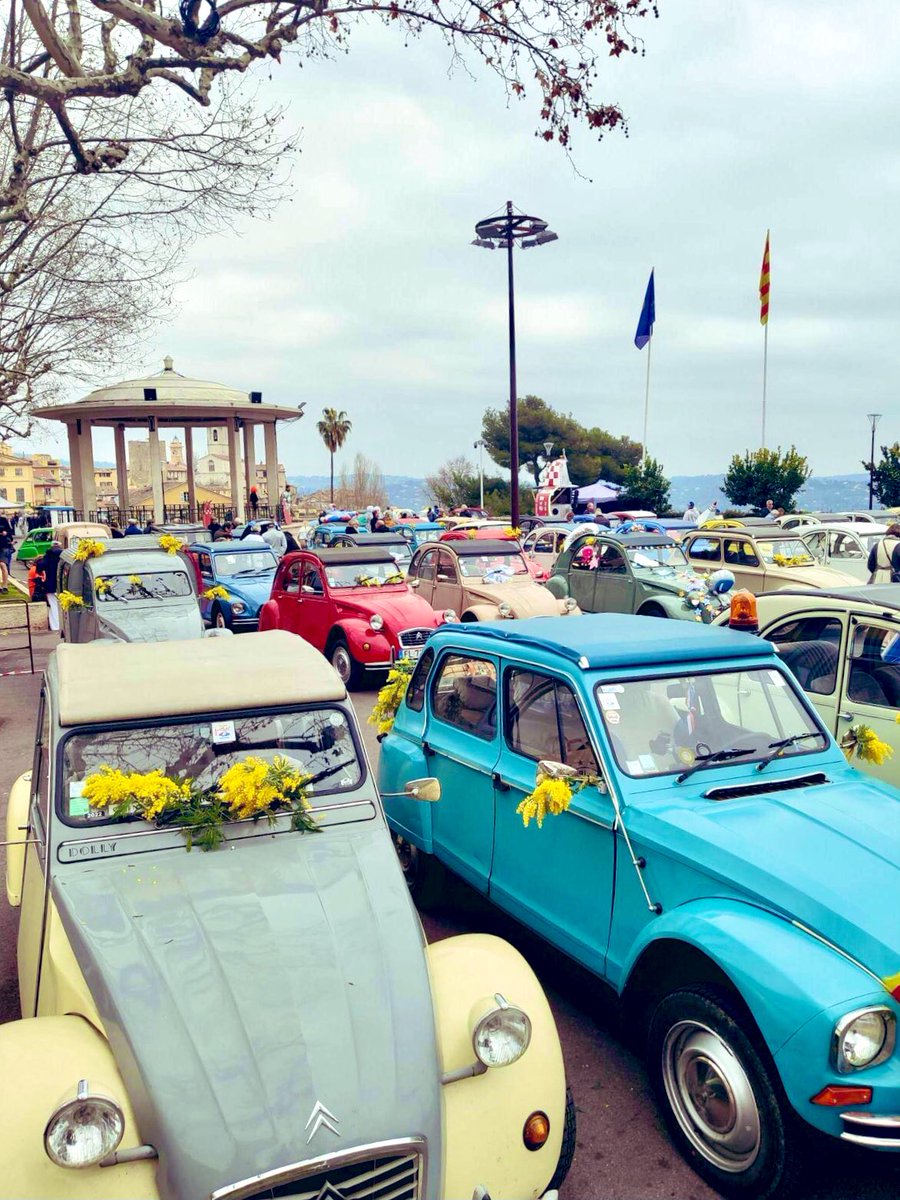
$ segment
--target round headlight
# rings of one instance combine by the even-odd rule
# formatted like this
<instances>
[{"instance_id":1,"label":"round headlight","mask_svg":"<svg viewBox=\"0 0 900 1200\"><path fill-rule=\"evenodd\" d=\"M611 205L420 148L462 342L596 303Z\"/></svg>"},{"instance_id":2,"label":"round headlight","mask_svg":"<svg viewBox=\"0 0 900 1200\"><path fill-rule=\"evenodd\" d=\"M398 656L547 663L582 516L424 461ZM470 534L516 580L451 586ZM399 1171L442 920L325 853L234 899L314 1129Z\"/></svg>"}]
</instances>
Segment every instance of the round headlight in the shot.
<instances>
[{"instance_id":1,"label":"round headlight","mask_svg":"<svg viewBox=\"0 0 900 1200\"><path fill-rule=\"evenodd\" d=\"M246 606L242 601L238 600L231 601L231 609L234 614L242 614L245 610Z\"/></svg>"},{"instance_id":2,"label":"round headlight","mask_svg":"<svg viewBox=\"0 0 900 1200\"><path fill-rule=\"evenodd\" d=\"M381 615L376 613L371 616L369 623L371 630L378 631L382 629L384 625L384 621Z\"/></svg>"},{"instance_id":3,"label":"round headlight","mask_svg":"<svg viewBox=\"0 0 900 1200\"><path fill-rule=\"evenodd\" d=\"M454 622L458 621L458 616L454 609L445 609L442 614L442 618L444 622Z\"/></svg>"},{"instance_id":4,"label":"round headlight","mask_svg":"<svg viewBox=\"0 0 900 1200\"><path fill-rule=\"evenodd\" d=\"M525 1053L531 1038L531 1023L529 1017L520 1009L510 1005L502 996L498 995L494 997L495 1007L491 1007L477 1020L473 1032L473 1047L478 1060L488 1067L500 1067L512 1064Z\"/></svg>"},{"instance_id":5,"label":"round headlight","mask_svg":"<svg viewBox=\"0 0 900 1200\"><path fill-rule=\"evenodd\" d=\"M90 1094L87 1081L83 1080L78 1083L76 1097L62 1103L50 1117L44 1132L45 1150L51 1161L64 1168L85 1168L95 1165L116 1150L123 1136L125 1123L122 1111L114 1101L104 1096Z\"/></svg>"},{"instance_id":6,"label":"round headlight","mask_svg":"<svg viewBox=\"0 0 900 1200\"><path fill-rule=\"evenodd\" d=\"M576 610L578 606L576 600L572 597L567 597L563 603L564 612L570 613Z\"/></svg>"},{"instance_id":7,"label":"round headlight","mask_svg":"<svg viewBox=\"0 0 900 1200\"><path fill-rule=\"evenodd\" d=\"M501 618L508 618L512 616L512 609L508 602L502 601L498 606L498 613Z\"/></svg>"},{"instance_id":8,"label":"round headlight","mask_svg":"<svg viewBox=\"0 0 900 1200\"><path fill-rule=\"evenodd\" d=\"M845 1073L877 1064L887 1058L894 1051L896 1024L893 1012L885 1007L878 1006L848 1014L837 1023L833 1036L834 1060L838 1071Z\"/></svg>"}]
</instances>

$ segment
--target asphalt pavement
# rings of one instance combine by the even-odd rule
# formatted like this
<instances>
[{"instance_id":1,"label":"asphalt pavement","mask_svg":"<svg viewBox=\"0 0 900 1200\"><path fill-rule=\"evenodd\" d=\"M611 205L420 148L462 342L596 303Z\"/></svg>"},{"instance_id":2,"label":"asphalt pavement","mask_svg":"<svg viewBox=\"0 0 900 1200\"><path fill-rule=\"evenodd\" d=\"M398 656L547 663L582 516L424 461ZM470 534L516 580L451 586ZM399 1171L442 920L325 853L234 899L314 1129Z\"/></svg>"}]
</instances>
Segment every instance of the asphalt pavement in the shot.
<instances>
[{"instance_id":1,"label":"asphalt pavement","mask_svg":"<svg viewBox=\"0 0 900 1200\"><path fill-rule=\"evenodd\" d=\"M459 881L453 881L440 913L422 916L429 941L467 931L494 932L511 940L533 964L549 997L561 1036L567 1069L578 1112L577 1149L573 1168L561 1192L562 1200L712 1200L715 1194L692 1172L673 1147L659 1118L641 1062L621 1035L620 1018L608 1008L593 978L501 913ZM791 1200L895 1200L900 1193L900 1166L895 1157L861 1153L838 1145L824 1147L814 1158L806 1184ZM40 674L0 675L0 828L5 828L6 796L15 777L30 768ZM0 1023L19 1017L15 957L17 914L0 899ZM377 693L374 686L354 694L354 702L372 765L377 767L378 747L373 727L366 723ZM19 651L4 652L4 635L0 630L0 672L28 669L28 656ZM35 636L35 660L40 671L58 636L46 633ZM5 852L0 846L0 866Z\"/></svg>"}]
</instances>

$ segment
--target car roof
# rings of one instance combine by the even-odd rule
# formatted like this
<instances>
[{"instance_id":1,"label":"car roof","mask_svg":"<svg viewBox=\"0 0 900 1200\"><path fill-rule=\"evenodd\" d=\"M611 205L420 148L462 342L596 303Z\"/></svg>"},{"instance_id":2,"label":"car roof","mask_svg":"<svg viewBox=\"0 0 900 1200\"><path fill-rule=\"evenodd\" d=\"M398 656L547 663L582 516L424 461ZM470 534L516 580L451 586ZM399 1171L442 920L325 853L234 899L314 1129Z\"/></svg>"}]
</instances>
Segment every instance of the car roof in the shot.
<instances>
[{"instance_id":1,"label":"car roof","mask_svg":"<svg viewBox=\"0 0 900 1200\"><path fill-rule=\"evenodd\" d=\"M273 550L261 535L248 534L246 538L242 539L223 540L218 542L203 542L192 545L190 549L204 553L219 554L245 550L250 551Z\"/></svg>"},{"instance_id":2,"label":"car roof","mask_svg":"<svg viewBox=\"0 0 900 1200\"><path fill-rule=\"evenodd\" d=\"M692 622L607 613L603 614L583 614L573 617L536 617L498 621L446 624L438 628L431 640L436 649L459 640L482 639L488 644L481 648L512 651L518 646L554 653L584 669L644 666L656 667L679 663L695 665L701 662L750 657L774 657L771 644L760 638L723 627L702 625Z\"/></svg>"},{"instance_id":3,"label":"car roof","mask_svg":"<svg viewBox=\"0 0 900 1200\"><path fill-rule=\"evenodd\" d=\"M753 539L766 540L802 540L802 531L798 528L786 529L774 522L766 522L766 528L742 526L731 528L703 528L697 531L704 537L712 537L716 536L731 540L740 535Z\"/></svg>"},{"instance_id":4,"label":"car roof","mask_svg":"<svg viewBox=\"0 0 900 1200\"><path fill-rule=\"evenodd\" d=\"M76 560L76 548L69 548L62 553L61 560L66 563L81 561L83 566L90 569L93 575L116 574L120 575L138 570L149 570L163 571L167 569L185 571L187 567L187 558L179 553L173 555L160 548L158 544L139 546L121 545L131 539L120 539L113 545L108 545L103 555L83 560Z\"/></svg>"},{"instance_id":5,"label":"car roof","mask_svg":"<svg viewBox=\"0 0 900 1200\"><path fill-rule=\"evenodd\" d=\"M343 700L347 692L331 665L306 641L282 629L229 637L205 637L169 643L113 643L98 641L81 644L61 643L52 654L48 668L50 685L57 698L58 720L64 726L257 708Z\"/></svg>"},{"instance_id":6,"label":"car roof","mask_svg":"<svg viewBox=\"0 0 900 1200\"><path fill-rule=\"evenodd\" d=\"M336 548L316 548L302 552L321 560L324 565L332 565L364 563L389 563L394 564L395 561L388 551L377 547L363 546L345 546ZM294 555L287 555L286 559L291 559Z\"/></svg>"},{"instance_id":7,"label":"car roof","mask_svg":"<svg viewBox=\"0 0 900 1200\"><path fill-rule=\"evenodd\" d=\"M592 533L588 535L611 540L626 547L633 546L673 546L678 544L673 539L666 535L653 533L634 533L618 534L614 531L608 531L601 529L596 533Z\"/></svg>"},{"instance_id":8,"label":"car roof","mask_svg":"<svg viewBox=\"0 0 900 1200\"><path fill-rule=\"evenodd\" d=\"M789 596L802 597L806 602L803 607L809 607L823 600L835 600L854 605L862 604L882 610L900 611L900 584L875 584L841 589L816 589L812 592L805 588L781 588L767 594L774 598Z\"/></svg>"},{"instance_id":9,"label":"car roof","mask_svg":"<svg viewBox=\"0 0 900 1200\"><path fill-rule=\"evenodd\" d=\"M853 533L860 537L882 536L886 533L888 526L879 523L869 522L834 521L834 522L822 522L817 525L808 527L804 534L809 535L823 531L829 532Z\"/></svg>"},{"instance_id":10,"label":"car roof","mask_svg":"<svg viewBox=\"0 0 900 1200\"><path fill-rule=\"evenodd\" d=\"M351 543L363 546L383 545L401 543L405 544L406 540L400 532L394 533L372 533L361 532L347 534L343 533L336 535L336 539L349 539Z\"/></svg>"},{"instance_id":11,"label":"car roof","mask_svg":"<svg viewBox=\"0 0 900 1200\"><path fill-rule=\"evenodd\" d=\"M520 553L520 547L514 539L500 540L463 538L463 539L442 541L438 543L429 543L419 548L421 552L428 546L438 546L442 549L447 549L460 556L478 556L495 554L508 555L512 553Z\"/></svg>"}]
</instances>

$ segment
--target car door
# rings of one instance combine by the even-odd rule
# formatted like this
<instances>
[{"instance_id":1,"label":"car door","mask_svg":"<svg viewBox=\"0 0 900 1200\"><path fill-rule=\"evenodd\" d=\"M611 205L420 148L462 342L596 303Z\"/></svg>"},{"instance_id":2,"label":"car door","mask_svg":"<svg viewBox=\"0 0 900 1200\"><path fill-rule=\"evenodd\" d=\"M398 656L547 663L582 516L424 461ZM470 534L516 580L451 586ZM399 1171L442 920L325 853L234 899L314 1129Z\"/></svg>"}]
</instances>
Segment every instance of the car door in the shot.
<instances>
[{"instance_id":1,"label":"car door","mask_svg":"<svg viewBox=\"0 0 900 1200\"><path fill-rule=\"evenodd\" d=\"M295 615L296 631L302 637L323 652L333 623L333 604L325 586L320 561L311 558L302 560L300 567L299 588L293 608Z\"/></svg>"},{"instance_id":2,"label":"car door","mask_svg":"<svg viewBox=\"0 0 900 1200\"><path fill-rule=\"evenodd\" d=\"M828 533L828 548L826 565L858 578L862 582L867 582L870 574L867 565L868 553L856 533L851 530L833 530Z\"/></svg>"},{"instance_id":3,"label":"car door","mask_svg":"<svg viewBox=\"0 0 900 1200\"><path fill-rule=\"evenodd\" d=\"M804 530L802 536L810 551L819 563L824 566L829 566L829 541L827 533L823 530L813 530Z\"/></svg>"},{"instance_id":4,"label":"car door","mask_svg":"<svg viewBox=\"0 0 900 1200\"><path fill-rule=\"evenodd\" d=\"M827 729L839 738L845 730L839 729L838 713L842 706L840 698L849 616L844 612L812 610L777 621L762 631L762 635L774 644L785 664L791 671L819 714Z\"/></svg>"},{"instance_id":5,"label":"car door","mask_svg":"<svg viewBox=\"0 0 900 1200\"><path fill-rule=\"evenodd\" d=\"M722 554L721 543L717 537L703 535L699 535L689 539L686 545L685 552L691 566L696 570L708 570L713 571L719 569L722 564Z\"/></svg>"},{"instance_id":6,"label":"car door","mask_svg":"<svg viewBox=\"0 0 900 1200\"><path fill-rule=\"evenodd\" d=\"M499 754L497 719L497 658L449 651L442 656L431 672L428 713L424 733L429 773L440 780L443 796L432 808L433 849L436 856L482 893L487 891L493 847L494 827L494 772Z\"/></svg>"},{"instance_id":7,"label":"car door","mask_svg":"<svg viewBox=\"0 0 900 1200\"><path fill-rule=\"evenodd\" d=\"M463 600L458 562L455 555L445 549L440 549L437 553L437 558L433 598L431 602L436 611L452 610L458 615L462 612Z\"/></svg>"},{"instance_id":8,"label":"car door","mask_svg":"<svg viewBox=\"0 0 900 1200\"><path fill-rule=\"evenodd\" d=\"M854 765L881 780L896 785L898 766L900 762L900 725L896 722L900 703L900 625L892 621L858 616L854 614L850 618L849 638L838 716L838 741L850 729L861 724L868 726L893 749L895 755L880 766L872 762L853 759Z\"/></svg>"},{"instance_id":9,"label":"car door","mask_svg":"<svg viewBox=\"0 0 900 1200\"><path fill-rule=\"evenodd\" d=\"M489 891L492 900L596 973L604 974L612 905L615 852L613 829L614 813L609 796L592 786L575 795L567 813L546 818L540 831L532 821L526 829L516 808L535 787L536 768L541 759L566 763L580 772L598 774L597 757L572 685L550 673L524 666L503 666L500 757L496 766L494 848Z\"/></svg>"},{"instance_id":10,"label":"car door","mask_svg":"<svg viewBox=\"0 0 900 1200\"><path fill-rule=\"evenodd\" d=\"M418 580L418 594L434 607L435 576L437 569L437 562L438 552L436 548L432 548L425 551L414 559L410 569L410 579Z\"/></svg>"},{"instance_id":11,"label":"car door","mask_svg":"<svg viewBox=\"0 0 900 1200\"><path fill-rule=\"evenodd\" d=\"M735 589L748 589L756 595L765 590L765 577L764 568L750 540L739 536L729 536L724 541L724 562L727 569L731 570L735 577Z\"/></svg>"},{"instance_id":12,"label":"car door","mask_svg":"<svg viewBox=\"0 0 900 1200\"><path fill-rule=\"evenodd\" d=\"M203 592L215 586L217 582L214 575L213 557L207 552L198 552L191 555L198 573L198 584L200 595L200 604L201 614L205 622L211 621L212 600L203 598Z\"/></svg>"},{"instance_id":13,"label":"car door","mask_svg":"<svg viewBox=\"0 0 900 1200\"><path fill-rule=\"evenodd\" d=\"M623 549L618 544L598 539L595 548L595 569L594 612L633 613L635 606L635 581Z\"/></svg>"},{"instance_id":14,"label":"car door","mask_svg":"<svg viewBox=\"0 0 900 1200\"><path fill-rule=\"evenodd\" d=\"M594 543L582 542L570 555L567 576L568 593L577 603L583 612L592 612L603 611L595 606L596 578L596 548Z\"/></svg>"}]
</instances>

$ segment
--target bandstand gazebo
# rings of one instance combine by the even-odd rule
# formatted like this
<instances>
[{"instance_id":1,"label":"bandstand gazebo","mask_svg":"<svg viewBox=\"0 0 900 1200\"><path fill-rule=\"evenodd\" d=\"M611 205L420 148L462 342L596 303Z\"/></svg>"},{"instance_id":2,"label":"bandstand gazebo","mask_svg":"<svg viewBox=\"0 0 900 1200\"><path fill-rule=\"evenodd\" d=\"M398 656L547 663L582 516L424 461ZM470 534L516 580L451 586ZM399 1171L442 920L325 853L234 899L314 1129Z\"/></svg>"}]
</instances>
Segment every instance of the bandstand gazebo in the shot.
<instances>
[{"instance_id":1,"label":"bandstand gazebo","mask_svg":"<svg viewBox=\"0 0 900 1200\"><path fill-rule=\"evenodd\" d=\"M264 431L266 487L270 507L277 505L279 488L276 423L297 420L303 415L303 403L295 409L263 403L261 392L246 393L219 383L185 377L174 370L172 357L165 357L163 371L148 378L128 380L97 389L76 402L40 409L40 418L62 421L67 426L74 508L89 519L97 513L92 429L100 426L114 429L118 506L124 513L130 509L126 443L126 431L148 431L148 456L154 522L163 523L166 519L159 433L167 429L183 429L188 520L199 520L195 481L193 430L223 429L227 431L230 495L236 520L245 518L245 502L255 478L255 428L260 425Z\"/></svg>"}]
</instances>

